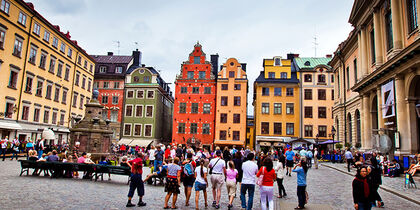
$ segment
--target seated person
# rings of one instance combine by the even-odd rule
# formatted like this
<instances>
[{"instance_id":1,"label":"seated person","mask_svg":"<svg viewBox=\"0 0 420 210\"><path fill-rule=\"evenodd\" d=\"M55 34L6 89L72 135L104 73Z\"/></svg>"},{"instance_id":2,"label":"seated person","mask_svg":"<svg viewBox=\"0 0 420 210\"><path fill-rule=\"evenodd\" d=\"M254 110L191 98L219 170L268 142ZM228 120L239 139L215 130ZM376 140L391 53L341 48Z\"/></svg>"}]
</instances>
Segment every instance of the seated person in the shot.
<instances>
[{"instance_id":1,"label":"seated person","mask_svg":"<svg viewBox=\"0 0 420 210\"><path fill-rule=\"evenodd\" d=\"M405 173L409 173L412 177L413 176L417 173L416 172L420 171L420 154L419 154L415 157L417 157L417 164L411 164L411 165L407 171L405 171Z\"/></svg>"},{"instance_id":2,"label":"seated person","mask_svg":"<svg viewBox=\"0 0 420 210\"><path fill-rule=\"evenodd\" d=\"M166 161L170 162L171 160L171 158L166 159L168 160L163 161L163 165L161 166L159 166L159 170L155 172L148 174L144 181L145 182L146 182L151 178L155 177L162 178L165 176L166 176L167 172L167 166Z\"/></svg>"},{"instance_id":3,"label":"seated person","mask_svg":"<svg viewBox=\"0 0 420 210\"><path fill-rule=\"evenodd\" d=\"M63 177L66 178L73 178L74 171L72 170L65 170L64 173ZM70 155L65 159L63 159L63 163L71 163L75 162L73 161L73 157L74 156Z\"/></svg>"},{"instance_id":4,"label":"seated person","mask_svg":"<svg viewBox=\"0 0 420 210\"><path fill-rule=\"evenodd\" d=\"M101 162L100 160L99 165L108 165L110 164L106 161L106 157L104 156L102 156L101 158ZM109 178L107 179L110 180L111 180L111 175L112 174L108 173Z\"/></svg>"},{"instance_id":5,"label":"seated person","mask_svg":"<svg viewBox=\"0 0 420 210\"><path fill-rule=\"evenodd\" d=\"M394 177L397 176L398 178L400 171L399 173L400 167L400 166L396 159L395 159L391 162L394 162L390 165L388 166L390 167L388 167L390 171L389 170L389 175L390 177Z\"/></svg>"},{"instance_id":6,"label":"seated person","mask_svg":"<svg viewBox=\"0 0 420 210\"><path fill-rule=\"evenodd\" d=\"M38 160L37 151L35 150L29 150L29 153L28 151L29 156L28 160L33 161L37 161Z\"/></svg>"},{"instance_id":7,"label":"seated person","mask_svg":"<svg viewBox=\"0 0 420 210\"><path fill-rule=\"evenodd\" d=\"M57 151L55 150L53 150L51 155L49 155L46 159L47 162L58 162L59 160L59 156L58 158Z\"/></svg>"},{"instance_id":8,"label":"seated person","mask_svg":"<svg viewBox=\"0 0 420 210\"><path fill-rule=\"evenodd\" d=\"M121 161L120 166L129 167L128 162L127 164L128 160L127 156L123 156Z\"/></svg>"}]
</instances>

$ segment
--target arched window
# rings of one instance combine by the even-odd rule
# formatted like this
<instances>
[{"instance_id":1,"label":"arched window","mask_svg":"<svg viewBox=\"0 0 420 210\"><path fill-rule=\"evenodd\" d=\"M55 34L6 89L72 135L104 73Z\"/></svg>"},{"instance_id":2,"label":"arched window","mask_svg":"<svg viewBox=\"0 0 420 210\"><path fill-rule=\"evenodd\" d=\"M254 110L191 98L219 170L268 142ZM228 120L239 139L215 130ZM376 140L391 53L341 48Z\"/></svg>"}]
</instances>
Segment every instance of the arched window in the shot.
<instances>
[{"instance_id":1,"label":"arched window","mask_svg":"<svg viewBox=\"0 0 420 210\"><path fill-rule=\"evenodd\" d=\"M348 125L348 135L349 143L352 144L352 124L351 115L349 112L348 115L347 119Z\"/></svg>"}]
</instances>

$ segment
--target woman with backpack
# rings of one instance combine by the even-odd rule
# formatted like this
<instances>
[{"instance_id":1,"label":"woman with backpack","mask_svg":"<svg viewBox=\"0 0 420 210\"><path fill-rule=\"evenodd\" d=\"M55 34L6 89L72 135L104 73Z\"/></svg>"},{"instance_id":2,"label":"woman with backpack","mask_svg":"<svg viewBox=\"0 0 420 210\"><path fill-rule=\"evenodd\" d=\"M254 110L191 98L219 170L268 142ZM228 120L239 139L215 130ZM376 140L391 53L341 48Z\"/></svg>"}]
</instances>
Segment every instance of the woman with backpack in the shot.
<instances>
[{"instance_id":1,"label":"woman with backpack","mask_svg":"<svg viewBox=\"0 0 420 210\"><path fill-rule=\"evenodd\" d=\"M262 181L263 182L256 183L260 185L260 194L261 208L262 210L266 210L267 209L267 205L268 203L269 210L273 210L274 208L274 204L273 199L274 189L273 185L276 178L276 174L274 169L273 168L273 161L269 158L265 158L262 162L263 165L258 172L256 176L258 177L263 176Z\"/></svg>"},{"instance_id":2,"label":"woman with backpack","mask_svg":"<svg viewBox=\"0 0 420 210\"><path fill-rule=\"evenodd\" d=\"M195 192L196 192L195 197L195 202L196 210L200 209L199 208L199 197L200 191L203 191L204 197L205 207L207 207L208 206L207 201L207 194L206 190L208 183L207 178L208 170L209 169L204 166L205 164L205 160L203 159L201 159L199 163L199 166L195 168Z\"/></svg>"},{"instance_id":3,"label":"woman with backpack","mask_svg":"<svg viewBox=\"0 0 420 210\"><path fill-rule=\"evenodd\" d=\"M306 161L303 159L301 159L299 163L292 169L292 172L296 172L297 174L297 190L298 202L298 206L294 209L304 209L304 205L306 204L306 188L307 184L306 183L306 179L308 168Z\"/></svg>"},{"instance_id":4,"label":"woman with backpack","mask_svg":"<svg viewBox=\"0 0 420 210\"><path fill-rule=\"evenodd\" d=\"M194 172L196 165L196 164L192 159L192 153L188 152L187 155L187 159L182 163L183 167L182 180L184 187L184 191L186 199L186 201L185 206L189 206L189 201L191 194L192 188L194 184L195 180L194 176Z\"/></svg>"}]
</instances>

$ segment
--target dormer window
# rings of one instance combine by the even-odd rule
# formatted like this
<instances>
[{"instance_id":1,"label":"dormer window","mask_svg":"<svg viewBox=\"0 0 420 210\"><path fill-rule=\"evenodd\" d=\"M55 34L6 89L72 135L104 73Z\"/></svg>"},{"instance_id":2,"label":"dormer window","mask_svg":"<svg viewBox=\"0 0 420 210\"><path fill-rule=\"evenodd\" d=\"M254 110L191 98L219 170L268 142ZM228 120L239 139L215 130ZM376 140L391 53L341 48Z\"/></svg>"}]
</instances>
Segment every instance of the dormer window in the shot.
<instances>
[{"instance_id":1,"label":"dormer window","mask_svg":"<svg viewBox=\"0 0 420 210\"><path fill-rule=\"evenodd\" d=\"M307 61L303 64L306 66L310 66L311 65L309 61Z\"/></svg>"},{"instance_id":2,"label":"dormer window","mask_svg":"<svg viewBox=\"0 0 420 210\"><path fill-rule=\"evenodd\" d=\"M105 73L107 71L107 67L105 66L100 66L100 73Z\"/></svg>"},{"instance_id":3,"label":"dormer window","mask_svg":"<svg viewBox=\"0 0 420 210\"><path fill-rule=\"evenodd\" d=\"M200 57L199 56L195 56L194 59L194 64L200 64Z\"/></svg>"},{"instance_id":4,"label":"dormer window","mask_svg":"<svg viewBox=\"0 0 420 210\"><path fill-rule=\"evenodd\" d=\"M281 57L275 57L274 60L274 66L282 66L281 59Z\"/></svg>"}]
</instances>

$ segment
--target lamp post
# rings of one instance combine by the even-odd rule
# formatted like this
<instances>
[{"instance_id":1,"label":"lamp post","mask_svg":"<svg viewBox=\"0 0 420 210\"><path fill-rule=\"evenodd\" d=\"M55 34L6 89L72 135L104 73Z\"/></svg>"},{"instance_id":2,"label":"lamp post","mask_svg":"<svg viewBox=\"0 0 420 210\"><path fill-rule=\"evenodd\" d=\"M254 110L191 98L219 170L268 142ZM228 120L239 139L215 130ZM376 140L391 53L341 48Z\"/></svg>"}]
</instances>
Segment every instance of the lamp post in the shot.
<instances>
[{"instance_id":1,"label":"lamp post","mask_svg":"<svg viewBox=\"0 0 420 210\"><path fill-rule=\"evenodd\" d=\"M334 127L335 126L332 126L331 132L333 143L333 151L334 149L335 144L334 139L335 136L336 130Z\"/></svg>"}]
</instances>

